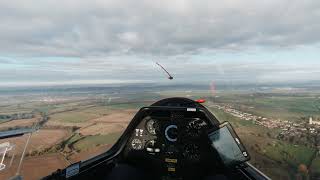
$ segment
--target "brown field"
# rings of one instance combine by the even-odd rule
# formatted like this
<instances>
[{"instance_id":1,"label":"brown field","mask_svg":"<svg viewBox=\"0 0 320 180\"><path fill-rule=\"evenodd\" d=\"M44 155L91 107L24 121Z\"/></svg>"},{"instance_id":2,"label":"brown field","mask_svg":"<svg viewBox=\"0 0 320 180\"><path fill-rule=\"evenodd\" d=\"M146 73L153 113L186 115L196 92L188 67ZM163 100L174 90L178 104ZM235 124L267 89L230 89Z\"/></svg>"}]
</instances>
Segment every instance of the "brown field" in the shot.
<instances>
[{"instance_id":1,"label":"brown field","mask_svg":"<svg viewBox=\"0 0 320 180\"><path fill-rule=\"evenodd\" d=\"M87 127L81 128L78 132L85 136L90 135L95 135L99 134L104 135L116 132L120 132L124 131L124 130L127 126L127 124L123 123L109 123L103 122L105 123L95 123Z\"/></svg>"},{"instance_id":2,"label":"brown field","mask_svg":"<svg viewBox=\"0 0 320 180\"><path fill-rule=\"evenodd\" d=\"M50 174L54 171L60 168L64 168L70 164L65 160L63 156L59 154L49 154L51 155L46 155L34 157L26 157L22 166L22 172L21 172L25 180L34 180L39 179ZM19 162L17 158L16 160L11 167L4 170L0 173L0 179L7 179L15 175Z\"/></svg>"},{"instance_id":3,"label":"brown field","mask_svg":"<svg viewBox=\"0 0 320 180\"><path fill-rule=\"evenodd\" d=\"M47 127L64 127L68 128L68 127L70 128L75 126L78 127L83 127L88 126L92 123L86 122L78 123L74 124L76 123L67 122L53 121L49 120L45 125Z\"/></svg>"},{"instance_id":4,"label":"brown field","mask_svg":"<svg viewBox=\"0 0 320 180\"><path fill-rule=\"evenodd\" d=\"M79 128L79 132L83 135L88 135L105 134L109 134L115 132L121 132L126 128L128 124L132 119L136 111L137 110L122 110L120 111L116 111L109 115L104 116L94 119L90 120L91 124L80 129Z\"/></svg>"},{"instance_id":5,"label":"brown field","mask_svg":"<svg viewBox=\"0 0 320 180\"><path fill-rule=\"evenodd\" d=\"M40 129L40 130L32 134L29 145L28 146L27 152L31 152L35 150L44 150L42 149L48 148L58 143L69 135L69 131L62 129ZM6 139L0 141L0 143L7 142L9 142L16 145L16 150L15 150L18 154L22 152L27 139L28 135L23 135L25 136Z\"/></svg>"},{"instance_id":6,"label":"brown field","mask_svg":"<svg viewBox=\"0 0 320 180\"><path fill-rule=\"evenodd\" d=\"M116 110L112 111L109 115L103 116L95 119L89 120L95 122L100 122L117 123L128 123L130 122L137 111L138 110L133 110L129 109L127 110Z\"/></svg>"},{"instance_id":7,"label":"brown field","mask_svg":"<svg viewBox=\"0 0 320 180\"><path fill-rule=\"evenodd\" d=\"M41 129L33 134L28 147L27 152L29 154L35 151L40 151L59 143L71 135L71 131L66 129L66 127L71 127L76 126L80 128L78 132L85 136L90 135L98 135L96 134L105 135L117 132L122 132L131 120L136 112L136 110L113 110L107 114L102 114L98 117L93 118L85 121L75 123L71 122L64 122L60 120L49 119L45 126L45 129ZM37 179L51 173L59 168L63 168L70 164L61 154L56 153L54 154L48 154L37 156L27 156L23 164L22 173L25 179ZM0 179L5 179L15 174L21 154L28 136L29 135L23 135L25 136L2 140L0 142L1 143L8 141L16 145L16 156L14 159L12 167L1 172L0 173ZM84 160L107 151L113 144L102 144L80 152L74 152L68 159L73 162ZM6 123L2 123L3 127L21 126L30 125L28 124L24 124L27 120L21 121L18 120ZM31 124L38 120L35 118L26 122ZM10 160L8 157L6 161L8 165ZM11 157L12 153L8 153L9 157Z\"/></svg>"},{"instance_id":8,"label":"brown field","mask_svg":"<svg viewBox=\"0 0 320 180\"><path fill-rule=\"evenodd\" d=\"M58 143L70 134L69 133L67 130L61 129L43 129L33 134L31 139L29 149L40 149L50 147Z\"/></svg>"},{"instance_id":9,"label":"brown field","mask_svg":"<svg viewBox=\"0 0 320 180\"><path fill-rule=\"evenodd\" d=\"M39 122L39 118L41 117L34 117L36 118L28 119L24 119L14 120L3 123L0 124L0 130L2 129L6 129L14 127L30 127L35 123Z\"/></svg>"}]
</instances>

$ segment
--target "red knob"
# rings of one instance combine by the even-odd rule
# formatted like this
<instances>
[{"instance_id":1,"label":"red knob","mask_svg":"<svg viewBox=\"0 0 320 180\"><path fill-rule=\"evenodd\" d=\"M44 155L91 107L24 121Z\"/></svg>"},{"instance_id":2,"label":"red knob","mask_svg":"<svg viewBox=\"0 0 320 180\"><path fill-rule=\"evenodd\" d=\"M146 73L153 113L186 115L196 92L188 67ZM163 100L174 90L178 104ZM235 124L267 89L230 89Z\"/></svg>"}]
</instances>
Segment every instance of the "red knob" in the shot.
<instances>
[{"instance_id":1,"label":"red knob","mask_svg":"<svg viewBox=\"0 0 320 180\"><path fill-rule=\"evenodd\" d=\"M202 103L205 103L207 101L204 99L199 99L194 102Z\"/></svg>"}]
</instances>

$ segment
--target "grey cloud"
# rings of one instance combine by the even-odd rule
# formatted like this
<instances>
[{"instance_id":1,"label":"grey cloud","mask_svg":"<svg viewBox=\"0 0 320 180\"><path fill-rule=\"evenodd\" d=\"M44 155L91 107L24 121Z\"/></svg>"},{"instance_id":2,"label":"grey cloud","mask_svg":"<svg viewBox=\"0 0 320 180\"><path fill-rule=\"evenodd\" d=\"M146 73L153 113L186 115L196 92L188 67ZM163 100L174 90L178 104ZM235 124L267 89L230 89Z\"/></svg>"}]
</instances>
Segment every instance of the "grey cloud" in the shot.
<instances>
[{"instance_id":1,"label":"grey cloud","mask_svg":"<svg viewBox=\"0 0 320 180\"><path fill-rule=\"evenodd\" d=\"M204 1L145 1L104 1L100 0L90 1L45 1L35 2L14 0L0 2L1 11L0 16L0 53L27 56L70 56L83 57L121 55L155 55L168 56L197 53L203 51L217 51L225 49L240 50L262 46L276 48L315 44L320 42L320 24L316 22L320 17L320 2L315 0L296 1L288 0L279 1L273 0L263 2L254 0L236 1L229 0L225 1L212 0Z\"/></svg>"},{"instance_id":2,"label":"grey cloud","mask_svg":"<svg viewBox=\"0 0 320 180\"><path fill-rule=\"evenodd\" d=\"M299 76L298 80L311 79L317 79L320 75L319 68L320 64L309 65L303 64L280 64L281 57L273 58L278 60L250 61L225 61L215 60L215 53L226 52L234 53L234 58L253 49L266 49L270 52L307 46L319 47L320 41L320 25L318 21L320 17L320 1L314 0L274 0L264 1L248 0L238 1L230 0L220 1L216 0L194 1L179 0L175 1L164 0L158 1L136 1L94 0L90 1L68 0L58 2L54 0L44 1L13 0L9 1L0 1L0 56L7 56L12 58L0 58L0 82L25 81L69 81L112 79L123 80L154 80L161 82L166 80L162 71L153 62L160 61L175 76L175 80L183 82L190 80L196 81L203 80L223 81L230 80L263 81L280 80L297 79L294 75ZM193 59L192 55L207 54L207 60L202 62L198 58Z\"/></svg>"},{"instance_id":3,"label":"grey cloud","mask_svg":"<svg viewBox=\"0 0 320 180\"><path fill-rule=\"evenodd\" d=\"M12 62L12 61L5 59L0 59L0 64L11 64Z\"/></svg>"}]
</instances>

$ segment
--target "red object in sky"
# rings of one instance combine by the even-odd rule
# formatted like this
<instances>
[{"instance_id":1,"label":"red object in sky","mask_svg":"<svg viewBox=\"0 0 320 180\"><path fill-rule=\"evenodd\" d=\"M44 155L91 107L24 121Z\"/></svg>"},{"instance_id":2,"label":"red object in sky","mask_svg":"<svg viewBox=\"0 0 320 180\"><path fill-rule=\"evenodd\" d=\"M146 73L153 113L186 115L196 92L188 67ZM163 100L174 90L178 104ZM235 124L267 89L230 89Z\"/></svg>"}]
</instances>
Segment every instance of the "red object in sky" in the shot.
<instances>
[{"instance_id":1,"label":"red object in sky","mask_svg":"<svg viewBox=\"0 0 320 180\"><path fill-rule=\"evenodd\" d=\"M199 99L194 102L202 103L205 103L207 101L204 99Z\"/></svg>"},{"instance_id":2,"label":"red object in sky","mask_svg":"<svg viewBox=\"0 0 320 180\"><path fill-rule=\"evenodd\" d=\"M214 96L216 95L216 86L214 81L212 81L211 85L210 83L210 89L213 97Z\"/></svg>"}]
</instances>

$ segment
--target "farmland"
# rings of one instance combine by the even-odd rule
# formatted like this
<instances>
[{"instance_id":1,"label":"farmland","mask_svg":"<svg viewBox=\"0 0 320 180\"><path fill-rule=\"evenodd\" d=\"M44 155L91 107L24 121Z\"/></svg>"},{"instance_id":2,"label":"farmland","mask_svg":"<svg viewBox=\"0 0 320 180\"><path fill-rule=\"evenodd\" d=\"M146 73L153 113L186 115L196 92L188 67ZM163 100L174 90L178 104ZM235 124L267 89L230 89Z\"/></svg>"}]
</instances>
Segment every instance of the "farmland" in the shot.
<instances>
[{"instance_id":1,"label":"farmland","mask_svg":"<svg viewBox=\"0 0 320 180\"><path fill-rule=\"evenodd\" d=\"M237 110L272 119L277 119L293 122L303 122L305 117L314 116L315 118L320 117L319 108L319 98L320 94L303 92L293 93L275 91L259 93L250 91L218 91L213 94L206 90L193 91L167 90L150 93L121 94L85 93L86 95L74 93L70 96L66 92L50 97L45 97L33 95L29 98L23 97L17 98L13 102L9 101L2 104L0 110L0 114L25 113L35 112L35 118L0 123L0 129L31 127L38 122L42 115L48 116L48 120L41 128L33 134L27 150L27 154L22 173L28 178L40 177L58 168L62 168L72 163L87 159L104 152L110 148L122 133L139 108L148 105L162 98L175 96L186 97L193 99L203 98L207 100L205 104L214 115L221 121L229 121L233 126L246 146L251 156L251 163L273 179L290 179L295 178L297 174L302 174L300 165L305 165L309 173L319 174L320 164L319 156L314 156L317 148L309 147L277 138L281 130L277 128L270 129L259 125L254 122L241 119L212 106L212 104L233 106ZM1 177L10 174L16 166L27 136L24 136L5 140L17 145L17 155L12 167L4 173L0 173ZM43 171L39 174L35 173L29 166L40 166L45 167L43 159L51 160L47 171ZM115 96L118 98L109 98Z\"/></svg>"},{"instance_id":2,"label":"farmland","mask_svg":"<svg viewBox=\"0 0 320 180\"><path fill-rule=\"evenodd\" d=\"M300 117L305 115L314 116L312 115L318 116L319 112L320 102L319 95L301 94L297 95L279 94L278 93L274 94L267 93L261 94L254 93L242 94L226 93L222 93L217 97L212 98L213 101L217 103L225 103L233 105L239 109L251 113L261 116L264 116L272 118L278 118L291 121L295 120L299 120Z\"/></svg>"},{"instance_id":3,"label":"farmland","mask_svg":"<svg viewBox=\"0 0 320 180\"><path fill-rule=\"evenodd\" d=\"M211 110L220 121L229 121L236 130L238 134L245 144L250 153L252 158L251 163L260 168L261 170L274 179L294 179L297 174L301 174L298 168L302 165L309 167L309 172L317 174L320 167L318 163L318 158L314 158L314 156L318 151L316 147L312 148L301 145L289 143L278 139L277 136L281 129L270 129L257 125L252 121L248 121L235 117L230 114L218 109L210 108ZM261 109L255 108L251 108L251 111L245 111L248 112L253 113L270 118L282 118L285 120L298 121L302 121L301 117L311 114L318 117L320 114L316 110L315 105L307 101L310 97L298 98L288 97L280 98L274 101L266 100L257 100L241 104L241 97L238 101L235 96L225 101L215 101L218 103L229 103L240 109L249 110L247 107L255 107L266 102L265 107L265 112ZM300 107L296 105L302 102L307 107ZM272 109L277 109L276 112L270 114L266 111L272 111ZM277 108L281 105L282 109ZM266 96L262 99L268 99ZM285 101L280 103L280 100Z\"/></svg>"},{"instance_id":4,"label":"farmland","mask_svg":"<svg viewBox=\"0 0 320 180\"><path fill-rule=\"evenodd\" d=\"M47 175L54 171L58 168L64 168L70 164L64 159L65 158L61 155L56 153L52 153L52 154L43 155L30 157L26 157L21 169L22 169L21 174L27 179L39 179L39 177L42 177ZM11 167L0 173L0 179L7 179L10 177L14 176L17 170L18 164L19 161L14 161L13 165Z\"/></svg>"}]
</instances>

